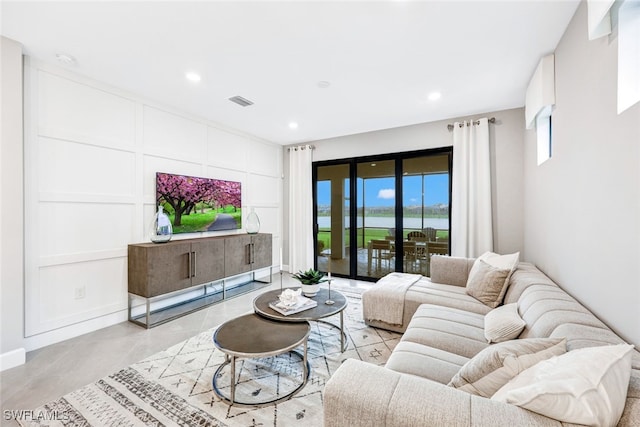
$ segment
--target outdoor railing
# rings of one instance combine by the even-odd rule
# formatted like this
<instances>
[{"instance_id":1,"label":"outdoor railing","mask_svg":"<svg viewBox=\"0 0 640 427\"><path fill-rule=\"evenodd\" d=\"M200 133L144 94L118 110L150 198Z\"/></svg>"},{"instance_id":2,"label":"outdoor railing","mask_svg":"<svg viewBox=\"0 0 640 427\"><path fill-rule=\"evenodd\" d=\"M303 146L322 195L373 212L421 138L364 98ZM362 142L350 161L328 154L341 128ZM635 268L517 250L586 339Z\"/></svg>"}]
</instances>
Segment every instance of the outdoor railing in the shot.
<instances>
[{"instance_id":1,"label":"outdoor railing","mask_svg":"<svg viewBox=\"0 0 640 427\"><path fill-rule=\"evenodd\" d=\"M366 248L370 240L384 240L387 236L392 235L389 228L377 227L358 227L356 232L358 248ZM331 237L331 229L319 229L318 236L319 248L319 252L330 247ZM449 229L436 229L438 239L447 240L449 235ZM350 241L349 232L349 228L344 228L345 238L345 245L349 246ZM405 240L408 233L412 231L422 231L422 229L411 229L407 228L402 230Z\"/></svg>"}]
</instances>

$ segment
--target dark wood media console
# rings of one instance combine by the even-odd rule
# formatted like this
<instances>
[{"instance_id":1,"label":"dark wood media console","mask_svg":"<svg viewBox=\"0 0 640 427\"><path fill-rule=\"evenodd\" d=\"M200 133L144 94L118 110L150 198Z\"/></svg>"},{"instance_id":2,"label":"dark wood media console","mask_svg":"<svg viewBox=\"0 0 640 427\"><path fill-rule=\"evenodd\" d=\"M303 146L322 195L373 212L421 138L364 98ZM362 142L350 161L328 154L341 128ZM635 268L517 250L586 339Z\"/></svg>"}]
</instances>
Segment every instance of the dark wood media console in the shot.
<instances>
[{"instance_id":1,"label":"dark wood media console","mask_svg":"<svg viewBox=\"0 0 640 427\"><path fill-rule=\"evenodd\" d=\"M265 283L270 283L272 275L272 235L263 233L257 234L244 234L177 240L161 244L146 243L128 245L128 263L129 321L148 328L161 324L228 298L256 289ZM197 293L197 295L152 311L151 303L158 300L177 297L188 292ZM256 280L255 271L269 268L268 281ZM142 300L145 307L144 313L135 313L135 299ZM238 284L238 278L249 273L251 278ZM236 282L228 286L229 281Z\"/></svg>"}]
</instances>

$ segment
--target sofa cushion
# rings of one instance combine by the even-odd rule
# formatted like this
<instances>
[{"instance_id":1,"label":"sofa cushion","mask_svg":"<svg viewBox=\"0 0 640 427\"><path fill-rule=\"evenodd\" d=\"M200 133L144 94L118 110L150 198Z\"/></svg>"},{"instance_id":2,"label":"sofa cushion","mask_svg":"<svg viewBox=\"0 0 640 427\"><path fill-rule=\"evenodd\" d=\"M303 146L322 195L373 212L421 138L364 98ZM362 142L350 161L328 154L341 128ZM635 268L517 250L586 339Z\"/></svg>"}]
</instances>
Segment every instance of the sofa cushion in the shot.
<instances>
[{"instance_id":1,"label":"sofa cushion","mask_svg":"<svg viewBox=\"0 0 640 427\"><path fill-rule=\"evenodd\" d=\"M571 351L563 355L543 361L526 370L504 386L491 399L513 404L561 421L578 424L613 426L617 424L624 410L631 371L631 353L634 346L623 344L622 345L593 347Z\"/></svg>"},{"instance_id":2,"label":"sofa cushion","mask_svg":"<svg viewBox=\"0 0 640 427\"><path fill-rule=\"evenodd\" d=\"M485 337L489 343L497 343L510 340L516 338L524 328L526 324L518 314L518 310L517 303L513 303L495 308L486 315L484 321L484 333Z\"/></svg>"},{"instance_id":3,"label":"sofa cushion","mask_svg":"<svg viewBox=\"0 0 640 427\"><path fill-rule=\"evenodd\" d=\"M418 308L400 342L408 341L428 346L469 359L488 346L484 334L484 324L483 315L449 307L444 307L428 304L423 304Z\"/></svg>"},{"instance_id":4,"label":"sofa cushion","mask_svg":"<svg viewBox=\"0 0 640 427\"><path fill-rule=\"evenodd\" d=\"M554 329L550 337L566 337L567 341L567 351L588 347L593 347L605 345L609 345L626 344L626 342L609 329L587 325L569 323L561 325ZM632 369L640 370L640 352L635 349L632 352Z\"/></svg>"},{"instance_id":5,"label":"sofa cushion","mask_svg":"<svg viewBox=\"0 0 640 427\"><path fill-rule=\"evenodd\" d=\"M413 316L417 309L423 304L430 304L447 307L455 308L469 312L480 314L486 314L492 309L471 296L467 295L464 287L438 283L434 283L428 278L423 278L411 286L405 295L403 321L403 325L391 325L386 323L365 318L365 322L369 325L394 331L401 332L405 331ZM374 292L376 288L372 288L363 294L363 305L370 304L366 294Z\"/></svg>"},{"instance_id":6,"label":"sofa cushion","mask_svg":"<svg viewBox=\"0 0 640 427\"><path fill-rule=\"evenodd\" d=\"M466 363L452 379L448 385L473 394L489 398L495 394L499 389L521 372L541 361L566 352L566 340L559 338L554 339L541 338L537 339L530 339L514 340L492 345L483 350Z\"/></svg>"},{"instance_id":7,"label":"sofa cushion","mask_svg":"<svg viewBox=\"0 0 640 427\"><path fill-rule=\"evenodd\" d=\"M412 314L416 311L419 306L423 304L430 304L458 309L465 311L484 315L490 311L491 309L473 297L467 294L465 288L443 284L434 283L427 278L423 278L414 284L407 292L404 299L410 304L416 304Z\"/></svg>"},{"instance_id":8,"label":"sofa cushion","mask_svg":"<svg viewBox=\"0 0 640 427\"><path fill-rule=\"evenodd\" d=\"M527 324L519 338L550 337L556 328L569 324L586 325L604 329L608 329L606 325L597 318L573 298L559 287L542 284L534 284L525 289L518 300L518 307L520 315Z\"/></svg>"},{"instance_id":9,"label":"sofa cushion","mask_svg":"<svg viewBox=\"0 0 640 427\"><path fill-rule=\"evenodd\" d=\"M452 378L469 359L465 357L454 354L432 347L408 341L402 341L396 345L385 367L394 371L418 376L432 380L440 383L445 384Z\"/></svg>"},{"instance_id":10,"label":"sofa cushion","mask_svg":"<svg viewBox=\"0 0 640 427\"><path fill-rule=\"evenodd\" d=\"M474 263L475 259L440 255L433 255L430 259L430 277L432 282L463 287L465 287L467 282L469 273Z\"/></svg>"},{"instance_id":11,"label":"sofa cushion","mask_svg":"<svg viewBox=\"0 0 640 427\"><path fill-rule=\"evenodd\" d=\"M474 264L469 275L466 287L466 292L470 295L492 308L494 308L501 304L507 283L507 278L510 273L510 269L503 269L493 266L481 259L477 259Z\"/></svg>"},{"instance_id":12,"label":"sofa cushion","mask_svg":"<svg viewBox=\"0 0 640 427\"><path fill-rule=\"evenodd\" d=\"M536 285L546 285L555 288L559 287L547 276L532 264L525 262L520 262L510 278L510 282L504 297L503 303L505 304L517 302L522 294L529 286Z\"/></svg>"}]
</instances>

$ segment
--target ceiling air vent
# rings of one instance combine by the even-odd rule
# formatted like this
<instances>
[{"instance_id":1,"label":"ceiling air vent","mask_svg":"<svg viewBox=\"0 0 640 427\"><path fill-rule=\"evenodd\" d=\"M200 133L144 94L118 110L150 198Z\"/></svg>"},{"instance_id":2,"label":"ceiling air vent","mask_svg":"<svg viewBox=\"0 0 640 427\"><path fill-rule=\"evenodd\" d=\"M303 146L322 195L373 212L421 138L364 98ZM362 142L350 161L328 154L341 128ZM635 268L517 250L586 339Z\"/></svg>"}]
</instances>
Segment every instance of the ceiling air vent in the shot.
<instances>
[{"instance_id":1,"label":"ceiling air vent","mask_svg":"<svg viewBox=\"0 0 640 427\"><path fill-rule=\"evenodd\" d=\"M244 98L240 96L236 96L229 98L229 100L243 107L247 107L248 106L253 105L253 102Z\"/></svg>"}]
</instances>

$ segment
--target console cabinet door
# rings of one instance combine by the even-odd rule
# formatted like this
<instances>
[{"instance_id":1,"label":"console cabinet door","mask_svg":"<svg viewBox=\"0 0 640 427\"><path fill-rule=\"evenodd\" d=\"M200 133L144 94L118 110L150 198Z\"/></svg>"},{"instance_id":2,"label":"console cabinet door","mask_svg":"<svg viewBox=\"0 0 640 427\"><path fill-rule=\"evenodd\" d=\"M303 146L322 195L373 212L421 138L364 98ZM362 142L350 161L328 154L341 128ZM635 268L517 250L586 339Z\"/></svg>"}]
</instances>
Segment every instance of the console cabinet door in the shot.
<instances>
[{"instance_id":1,"label":"console cabinet door","mask_svg":"<svg viewBox=\"0 0 640 427\"><path fill-rule=\"evenodd\" d=\"M172 242L163 244L129 245L129 292L148 298L186 288L191 285L190 257L191 243Z\"/></svg>"},{"instance_id":2,"label":"console cabinet door","mask_svg":"<svg viewBox=\"0 0 640 427\"><path fill-rule=\"evenodd\" d=\"M253 263L251 268L254 269L265 268L271 266L273 261L272 248L272 238L270 234L257 234L252 236L253 249L252 247L253 254L252 259Z\"/></svg>"},{"instance_id":3,"label":"console cabinet door","mask_svg":"<svg viewBox=\"0 0 640 427\"><path fill-rule=\"evenodd\" d=\"M255 234L183 240L160 244L146 243L128 245L128 291L133 294L149 298L222 279L228 277L249 272L254 269L269 267L272 263L272 238L270 234Z\"/></svg>"},{"instance_id":4,"label":"console cabinet door","mask_svg":"<svg viewBox=\"0 0 640 427\"><path fill-rule=\"evenodd\" d=\"M209 239L194 240L191 244L192 258L192 264L191 268L192 274L192 285L203 284L224 278L225 274L225 246L224 239L209 238Z\"/></svg>"},{"instance_id":5,"label":"console cabinet door","mask_svg":"<svg viewBox=\"0 0 640 427\"><path fill-rule=\"evenodd\" d=\"M235 236L224 238L225 246L225 276L231 276L251 271L252 267L251 262L251 236L244 235Z\"/></svg>"}]
</instances>

